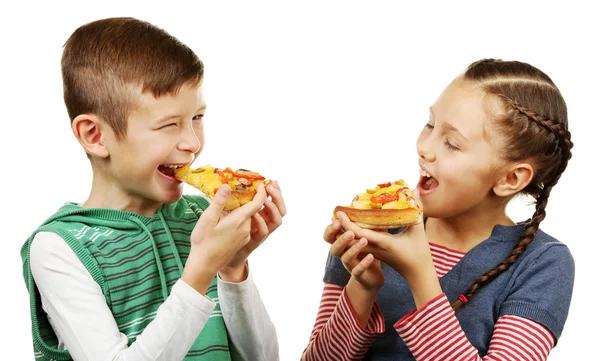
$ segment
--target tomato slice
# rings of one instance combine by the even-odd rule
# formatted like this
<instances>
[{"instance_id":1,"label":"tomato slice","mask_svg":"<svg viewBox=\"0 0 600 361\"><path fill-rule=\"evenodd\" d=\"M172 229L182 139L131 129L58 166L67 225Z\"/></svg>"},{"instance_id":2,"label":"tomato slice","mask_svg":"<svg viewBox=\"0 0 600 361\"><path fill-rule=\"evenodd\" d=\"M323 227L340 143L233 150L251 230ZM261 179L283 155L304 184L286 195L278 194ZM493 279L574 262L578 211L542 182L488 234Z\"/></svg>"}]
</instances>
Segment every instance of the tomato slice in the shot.
<instances>
[{"instance_id":1,"label":"tomato slice","mask_svg":"<svg viewBox=\"0 0 600 361\"><path fill-rule=\"evenodd\" d=\"M391 186L391 182L388 182L379 184L377 185L381 188L391 187L389 186Z\"/></svg>"},{"instance_id":2,"label":"tomato slice","mask_svg":"<svg viewBox=\"0 0 600 361\"><path fill-rule=\"evenodd\" d=\"M395 201L397 201L399 198L397 194L393 195L392 195L385 193L378 196L372 196L369 200L373 203L379 203L383 204Z\"/></svg>"}]
</instances>

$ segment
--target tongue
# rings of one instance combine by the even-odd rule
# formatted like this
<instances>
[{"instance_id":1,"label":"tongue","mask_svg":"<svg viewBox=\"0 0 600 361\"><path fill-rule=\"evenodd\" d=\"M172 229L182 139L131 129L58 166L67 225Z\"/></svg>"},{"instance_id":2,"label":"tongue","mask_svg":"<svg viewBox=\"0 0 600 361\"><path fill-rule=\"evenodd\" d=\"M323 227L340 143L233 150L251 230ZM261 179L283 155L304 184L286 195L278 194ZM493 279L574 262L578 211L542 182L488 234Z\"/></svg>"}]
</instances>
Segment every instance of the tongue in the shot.
<instances>
[{"instance_id":1,"label":"tongue","mask_svg":"<svg viewBox=\"0 0 600 361\"><path fill-rule=\"evenodd\" d=\"M434 178L428 178L423 184L423 188L427 190L435 189L439 184L437 180Z\"/></svg>"},{"instance_id":2,"label":"tongue","mask_svg":"<svg viewBox=\"0 0 600 361\"><path fill-rule=\"evenodd\" d=\"M162 173L168 176L172 177L174 174L174 169L162 165L158 167L158 170Z\"/></svg>"}]
</instances>

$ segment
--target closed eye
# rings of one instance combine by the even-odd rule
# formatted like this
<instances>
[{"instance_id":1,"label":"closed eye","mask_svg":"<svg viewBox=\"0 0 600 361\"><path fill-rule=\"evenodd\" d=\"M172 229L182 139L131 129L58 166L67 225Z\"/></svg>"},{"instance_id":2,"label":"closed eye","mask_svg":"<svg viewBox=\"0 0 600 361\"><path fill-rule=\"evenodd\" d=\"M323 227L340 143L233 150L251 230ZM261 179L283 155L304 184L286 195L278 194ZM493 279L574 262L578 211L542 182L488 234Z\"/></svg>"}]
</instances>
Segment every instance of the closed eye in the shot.
<instances>
[{"instance_id":1,"label":"closed eye","mask_svg":"<svg viewBox=\"0 0 600 361\"><path fill-rule=\"evenodd\" d=\"M444 143L447 148L452 151L456 151L460 149L459 148L451 144L448 140L447 138L445 141L444 139Z\"/></svg>"},{"instance_id":2,"label":"closed eye","mask_svg":"<svg viewBox=\"0 0 600 361\"><path fill-rule=\"evenodd\" d=\"M204 116L204 114L197 114L199 115L195 115L192 119L193 120L202 120Z\"/></svg>"}]
</instances>

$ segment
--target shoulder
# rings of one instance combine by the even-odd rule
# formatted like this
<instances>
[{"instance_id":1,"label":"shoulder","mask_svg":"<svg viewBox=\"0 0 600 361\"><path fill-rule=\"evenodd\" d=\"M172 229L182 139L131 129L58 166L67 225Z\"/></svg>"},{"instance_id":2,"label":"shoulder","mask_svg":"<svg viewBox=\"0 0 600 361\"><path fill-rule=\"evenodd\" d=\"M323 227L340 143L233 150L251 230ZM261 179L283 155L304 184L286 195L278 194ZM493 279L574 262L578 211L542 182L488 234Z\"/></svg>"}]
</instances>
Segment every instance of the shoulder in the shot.
<instances>
[{"instance_id":1,"label":"shoulder","mask_svg":"<svg viewBox=\"0 0 600 361\"><path fill-rule=\"evenodd\" d=\"M531 262L552 261L564 265L570 264L574 266L574 259L567 245L554 237L546 233L542 230L538 230L535 234L535 238L528 246L527 253L530 253L529 257Z\"/></svg>"},{"instance_id":2,"label":"shoulder","mask_svg":"<svg viewBox=\"0 0 600 361\"><path fill-rule=\"evenodd\" d=\"M40 262L50 257L55 257L67 251L72 251L71 249L62 237L53 232L43 231L36 234L31 242L30 251L30 259L32 263L32 268L34 263Z\"/></svg>"},{"instance_id":3,"label":"shoulder","mask_svg":"<svg viewBox=\"0 0 600 361\"><path fill-rule=\"evenodd\" d=\"M63 269L65 265L69 265L86 270L79 258L65 240L59 235L53 232L42 231L36 234L31 242L29 253L30 267L32 275L39 280L45 274L54 270Z\"/></svg>"}]
</instances>

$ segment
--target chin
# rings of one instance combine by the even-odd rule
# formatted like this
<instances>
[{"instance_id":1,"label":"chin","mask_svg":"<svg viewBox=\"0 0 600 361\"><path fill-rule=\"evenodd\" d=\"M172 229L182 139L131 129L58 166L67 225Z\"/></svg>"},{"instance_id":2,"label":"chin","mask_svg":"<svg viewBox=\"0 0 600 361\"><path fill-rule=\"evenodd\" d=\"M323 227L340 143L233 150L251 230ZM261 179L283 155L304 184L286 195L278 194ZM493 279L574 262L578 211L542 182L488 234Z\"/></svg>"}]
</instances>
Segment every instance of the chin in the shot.
<instances>
[{"instance_id":1,"label":"chin","mask_svg":"<svg viewBox=\"0 0 600 361\"><path fill-rule=\"evenodd\" d=\"M161 198L161 202L165 204L168 204L176 202L182 197L183 193L182 189L181 189L177 192L173 192L165 193Z\"/></svg>"}]
</instances>

